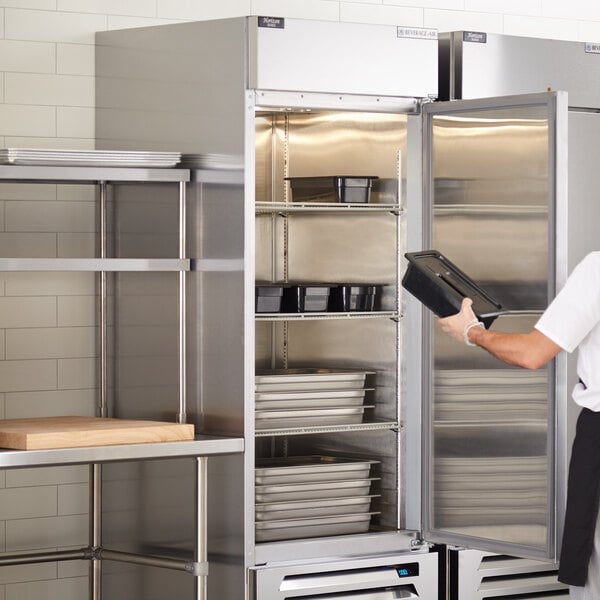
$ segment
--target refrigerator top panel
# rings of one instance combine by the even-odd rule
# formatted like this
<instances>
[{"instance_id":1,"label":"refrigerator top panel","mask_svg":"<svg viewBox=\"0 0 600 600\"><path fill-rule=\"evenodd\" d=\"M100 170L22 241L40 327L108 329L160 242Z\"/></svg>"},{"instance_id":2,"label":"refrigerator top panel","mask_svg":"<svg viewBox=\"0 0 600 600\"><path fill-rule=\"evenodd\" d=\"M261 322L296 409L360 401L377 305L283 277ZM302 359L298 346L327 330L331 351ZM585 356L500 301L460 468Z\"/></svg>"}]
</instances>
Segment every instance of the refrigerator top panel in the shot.
<instances>
[{"instance_id":1,"label":"refrigerator top panel","mask_svg":"<svg viewBox=\"0 0 600 600\"><path fill-rule=\"evenodd\" d=\"M459 31L440 35L440 85L439 94L441 99L468 99L562 90L569 92L569 105L573 107L592 108L600 107L600 44L492 34Z\"/></svg>"},{"instance_id":2,"label":"refrigerator top panel","mask_svg":"<svg viewBox=\"0 0 600 600\"><path fill-rule=\"evenodd\" d=\"M413 97L437 96L438 68L437 31L429 29L267 17L249 17L249 85L251 89Z\"/></svg>"}]
</instances>

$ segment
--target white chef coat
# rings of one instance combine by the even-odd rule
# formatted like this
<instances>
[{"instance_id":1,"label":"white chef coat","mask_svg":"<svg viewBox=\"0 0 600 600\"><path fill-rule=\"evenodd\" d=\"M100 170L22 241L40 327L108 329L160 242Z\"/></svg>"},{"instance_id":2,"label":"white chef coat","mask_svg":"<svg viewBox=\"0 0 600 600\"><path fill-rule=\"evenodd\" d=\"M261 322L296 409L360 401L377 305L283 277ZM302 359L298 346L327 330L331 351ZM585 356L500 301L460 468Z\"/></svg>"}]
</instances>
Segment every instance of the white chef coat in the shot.
<instances>
[{"instance_id":1,"label":"white chef coat","mask_svg":"<svg viewBox=\"0 0 600 600\"><path fill-rule=\"evenodd\" d=\"M578 383L573 390L573 398L577 404L596 412L600 411L600 250L587 255L575 268L562 289L548 307L534 327L569 353L578 348L577 374L583 383Z\"/></svg>"}]
</instances>

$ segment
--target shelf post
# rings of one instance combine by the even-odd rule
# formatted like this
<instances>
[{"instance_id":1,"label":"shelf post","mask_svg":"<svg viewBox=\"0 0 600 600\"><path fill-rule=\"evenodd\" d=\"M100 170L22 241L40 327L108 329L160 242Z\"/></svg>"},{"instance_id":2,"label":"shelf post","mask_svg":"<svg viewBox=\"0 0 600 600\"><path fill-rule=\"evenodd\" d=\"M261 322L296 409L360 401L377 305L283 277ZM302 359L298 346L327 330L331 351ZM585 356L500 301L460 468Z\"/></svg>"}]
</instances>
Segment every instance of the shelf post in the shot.
<instances>
[{"instance_id":1,"label":"shelf post","mask_svg":"<svg viewBox=\"0 0 600 600\"><path fill-rule=\"evenodd\" d=\"M102 270L99 274L100 284L99 297L100 337L100 371L98 416L107 417L107 361L108 357L107 340L107 272ZM89 546L93 552L101 546L102 520L102 464L94 463L89 466ZM99 188L100 256L103 260L107 255L107 182L100 181ZM102 569L101 561L93 558L90 563L89 592L90 600L100 600L102 593L101 589Z\"/></svg>"},{"instance_id":2,"label":"shelf post","mask_svg":"<svg viewBox=\"0 0 600 600\"><path fill-rule=\"evenodd\" d=\"M108 354L107 345L107 276L106 271L102 270L99 275L100 279L100 369L100 399L98 413L100 417L107 417L107 358ZM100 257L103 259L107 257L107 186L106 182L99 182L99 189L100 251Z\"/></svg>"},{"instance_id":3,"label":"shelf post","mask_svg":"<svg viewBox=\"0 0 600 600\"><path fill-rule=\"evenodd\" d=\"M201 565L207 565L207 467L208 461L207 457L196 457L196 519L195 562ZM207 600L207 575L196 576L196 600Z\"/></svg>"},{"instance_id":4,"label":"shelf post","mask_svg":"<svg viewBox=\"0 0 600 600\"><path fill-rule=\"evenodd\" d=\"M179 412L177 416L177 422L185 424L187 419L186 410L186 275L185 271L180 271L179 274L179 337L178 341L179 349ZM179 245L178 254L179 259L184 259L186 254L186 186L185 182L179 182Z\"/></svg>"},{"instance_id":5,"label":"shelf post","mask_svg":"<svg viewBox=\"0 0 600 600\"><path fill-rule=\"evenodd\" d=\"M102 539L102 508L101 503L102 485L102 468L101 464L90 464L89 471L89 545L92 554L92 558L90 562L89 593L90 600L100 600L102 596L102 566L101 561L96 558L94 554L97 549L101 547Z\"/></svg>"}]
</instances>

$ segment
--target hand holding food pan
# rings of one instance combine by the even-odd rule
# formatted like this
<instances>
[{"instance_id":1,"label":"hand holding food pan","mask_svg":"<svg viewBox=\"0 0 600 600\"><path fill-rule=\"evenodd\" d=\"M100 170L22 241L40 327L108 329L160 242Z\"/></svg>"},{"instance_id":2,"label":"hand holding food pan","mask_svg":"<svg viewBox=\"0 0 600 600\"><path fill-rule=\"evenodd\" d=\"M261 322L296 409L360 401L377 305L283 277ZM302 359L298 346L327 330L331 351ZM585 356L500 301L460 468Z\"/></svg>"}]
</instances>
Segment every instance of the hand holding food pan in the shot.
<instances>
[{"instance_id":1,"label":"hand holding food pan","mask_svg":"<svg viewBox=\"0 0 600 600\"><path fill-rule=\"evenodd\" d=\"M477 319L472 309L473 301L469 298L464 298L462 302L461 309L457 314L447 317L439 319L440 326L443 331L458 341L463 342L470 346L476 345L469 341L468 333L474 327L484 327L483 323Z\"/></svg>"},{"instance_id":2,"label":"hand holding food pan","mask_svg":"<svg viewBox=\"0 0 600 600\"><path fill-rule=\"evenodd\" d=\"M492 298L480 287L455 265L439 252L434 249L420 252L409 253L405 255L409 262L407 270L402 281L403 287L417 298L436 315L443 318L455 315L461 311L463 299L468 298L472 299L472 304L469 308L475 321L481 321L487 329L499 315L507 312L502 305Z\"/></svg>"}]
</instances>

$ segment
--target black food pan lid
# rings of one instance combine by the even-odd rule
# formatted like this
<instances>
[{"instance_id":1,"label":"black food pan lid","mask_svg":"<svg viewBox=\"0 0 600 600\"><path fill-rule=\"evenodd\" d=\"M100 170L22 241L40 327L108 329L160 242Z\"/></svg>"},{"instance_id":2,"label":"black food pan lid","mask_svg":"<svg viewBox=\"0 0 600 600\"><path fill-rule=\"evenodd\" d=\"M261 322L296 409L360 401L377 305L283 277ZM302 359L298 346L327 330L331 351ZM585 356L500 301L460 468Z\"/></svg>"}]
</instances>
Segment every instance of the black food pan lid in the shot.
<instances>
[{"instance_id":1,"label":"black food pan lid","mask_svg":"<svg viewBox=\"0 0 600 600\"><path fill-rule=\"evenodd\" d=\"M437 250L424 251L404 254L409 261L407 269L402 281L402 286L439 317L445 317L455 314L460 310L463 298L468 297L473 300L472 310L480 321L481 319L487 329L497 317L509 311L487 293L467 275Z\"/></svg>"}]
</instances>

